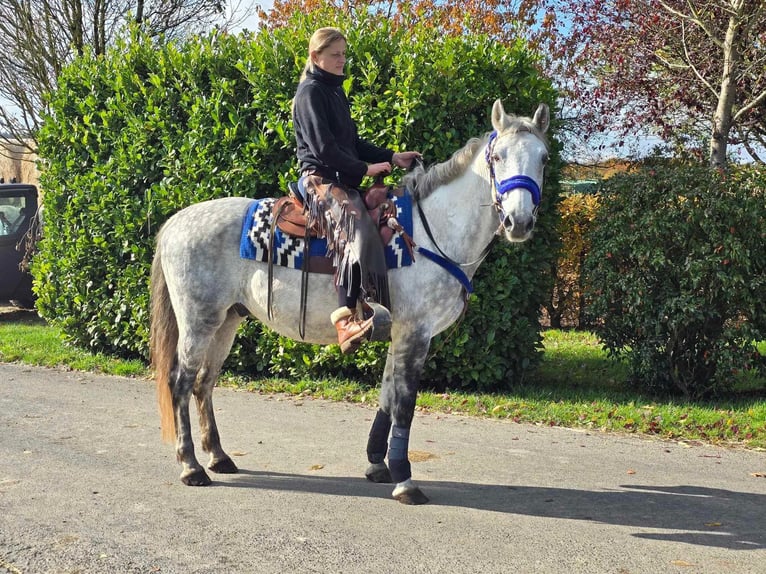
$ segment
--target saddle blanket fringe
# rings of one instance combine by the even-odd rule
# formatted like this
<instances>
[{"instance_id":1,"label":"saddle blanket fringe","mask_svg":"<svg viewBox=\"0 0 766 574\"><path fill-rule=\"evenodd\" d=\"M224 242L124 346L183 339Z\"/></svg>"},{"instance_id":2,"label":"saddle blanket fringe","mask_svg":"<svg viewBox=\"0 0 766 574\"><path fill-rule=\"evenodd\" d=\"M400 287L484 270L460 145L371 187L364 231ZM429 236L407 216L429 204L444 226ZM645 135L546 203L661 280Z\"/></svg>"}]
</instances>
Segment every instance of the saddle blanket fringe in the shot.
<instances>
[{"instance_id":1,"label":"saddle blanket fringe","mask_svg":"<svg viewBox=\"0 0 766 574\"><path fill-rule=\"evenodd\" d=\"M240 244L240 258L250 259L262 262L268 262L268 250L275 198L252 200L247 210L243 221ZM273 261L275 265L297 269L302 269L304 264L304 239L290 236L275 228ZM392 269L411 265L413 261L404 239L400 234L395 233L385 248L387 268ZM397 209L396 218L408 235L412 236L412 197L408 192L401 197L389 194L388 200L394 203ZM327 241L323 237L310 240L309 257L325 257L327 253Z\"/></svg>"}]
</instances>

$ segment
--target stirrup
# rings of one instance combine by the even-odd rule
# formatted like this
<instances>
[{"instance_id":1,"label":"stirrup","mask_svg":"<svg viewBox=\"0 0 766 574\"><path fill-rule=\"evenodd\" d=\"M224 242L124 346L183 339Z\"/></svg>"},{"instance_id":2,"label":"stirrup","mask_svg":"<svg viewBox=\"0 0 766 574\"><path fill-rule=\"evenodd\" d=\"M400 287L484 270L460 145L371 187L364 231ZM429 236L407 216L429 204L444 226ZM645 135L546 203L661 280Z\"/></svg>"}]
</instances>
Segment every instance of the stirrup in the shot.
<instances>
[{"instance_id":1,"label":"stirrup","mask_svg":"<svg viewBox=\"0 0 766 574\"><path fill-rule=\"evenodd\" d=\"M372 330L369 335L369 341L390 341L392 320L390 310L384 306L371 300L362 300L360 306L362 316L366 319L372 319Z\"/></svg>"}]
</instances>

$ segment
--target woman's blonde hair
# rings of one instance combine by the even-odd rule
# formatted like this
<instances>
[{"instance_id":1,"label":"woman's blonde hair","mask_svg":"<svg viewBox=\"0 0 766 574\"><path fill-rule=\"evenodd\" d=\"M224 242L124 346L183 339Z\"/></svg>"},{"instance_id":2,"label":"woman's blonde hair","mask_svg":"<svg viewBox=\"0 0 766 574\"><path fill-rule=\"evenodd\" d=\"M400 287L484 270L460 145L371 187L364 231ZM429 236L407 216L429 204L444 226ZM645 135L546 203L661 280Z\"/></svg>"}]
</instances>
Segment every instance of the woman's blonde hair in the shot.
<instances>
[{"instance_id":1,"label":"woman's blonde hair","mask_svg":"<svg viewBox=\"0 0 766 574\"><path fill-rule=\"evenodd\" d=\"M339 40L347 41L344 35L339 29L332 27L324 27L315 31L311 37L309 43L307 60L303 71L300 78L301 83L305 79L308 72L313 72L315 67L311 57L312 52L320 53L333 43Z\"/></svg>"}]
</instances>

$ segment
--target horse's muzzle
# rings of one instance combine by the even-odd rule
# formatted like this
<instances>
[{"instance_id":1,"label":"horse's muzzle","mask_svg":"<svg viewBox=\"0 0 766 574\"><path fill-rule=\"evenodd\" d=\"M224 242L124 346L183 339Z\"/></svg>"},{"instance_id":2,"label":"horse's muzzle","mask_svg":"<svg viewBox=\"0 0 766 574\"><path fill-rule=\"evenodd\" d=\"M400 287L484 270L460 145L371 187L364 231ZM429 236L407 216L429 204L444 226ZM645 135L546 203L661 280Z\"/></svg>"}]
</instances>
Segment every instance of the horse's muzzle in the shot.
<instances>
[{"instance_id":1,"label":"horse's muzzle","mask_svg":"<svg viewBox=\"0 0 766 574\"><path fill-rule=\"evenodd\" d=\"M505 216L502 222L503 229L508 240L512 242L522 242L527 240L531 235L535 225L536 219L532 214L523 214L517 215L511 214Z\"/></svg>"}]
</instances>

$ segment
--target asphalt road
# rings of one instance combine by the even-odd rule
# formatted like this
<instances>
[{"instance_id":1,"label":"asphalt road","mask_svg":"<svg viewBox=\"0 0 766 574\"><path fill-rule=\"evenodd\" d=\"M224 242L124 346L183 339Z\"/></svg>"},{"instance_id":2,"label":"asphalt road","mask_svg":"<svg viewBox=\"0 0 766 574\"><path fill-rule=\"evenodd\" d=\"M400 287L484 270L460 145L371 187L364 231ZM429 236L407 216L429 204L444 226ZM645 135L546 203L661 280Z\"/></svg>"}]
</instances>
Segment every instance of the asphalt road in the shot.
<instances>
[{"instance_id":1,"label":"asphalt road","mask_svg":"<svg viewBox=\"0 0 766 574\"><path fill-rule=\"evenodd\" d=\"M235 475L215 476L212 487L183 487L171 445L160 443L153 383L148 381L0 364L0 573L313 573L612 573L766 573L766 477L766 453L642 439L637 437L515 424L511 422L417 413L412 433L413 474L432 503L418 507L403 506L390 498L391 487L364 480L366 436L375 410L371 407L217 389L214 395L223 444L242 471Z\"/></svg>"}]
</instances>

